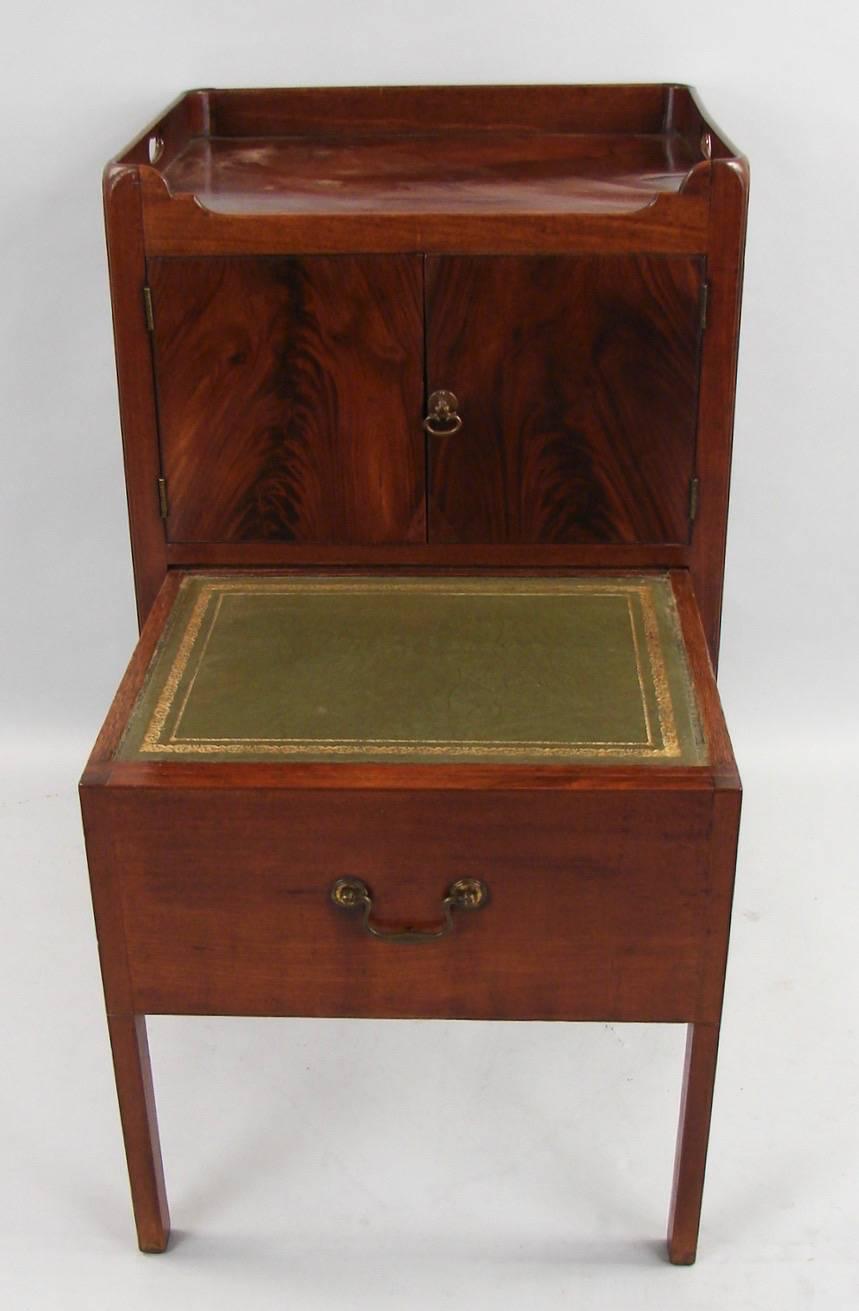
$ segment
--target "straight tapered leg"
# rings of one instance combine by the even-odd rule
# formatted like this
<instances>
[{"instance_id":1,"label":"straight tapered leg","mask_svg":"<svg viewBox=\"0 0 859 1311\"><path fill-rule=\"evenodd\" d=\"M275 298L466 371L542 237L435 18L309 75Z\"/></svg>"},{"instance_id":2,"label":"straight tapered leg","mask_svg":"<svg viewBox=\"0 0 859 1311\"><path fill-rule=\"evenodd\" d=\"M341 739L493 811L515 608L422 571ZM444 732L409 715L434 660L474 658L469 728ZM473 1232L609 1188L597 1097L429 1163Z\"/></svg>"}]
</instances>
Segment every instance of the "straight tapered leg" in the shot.
<instances>
[{"instance_id":1,"label":"straight tapered leg","mask_svg":"<svg viewBox=\"0 0 859 1311\"><path fill-rule=\"evenodd\" d=\"M690 1024L688 1028L684 1074L668 1235L668 1252L670 1261L675 1264L689 1265L695 1262L700 1220L719 1036L719 1025Z\"/></svg>"},{"instance_id":2,"label":"straight tapered leg","mask_svg":"<svg viewBox=\"0 0 859 1311\"><path fill-rule=\"evenodd\" d=\"M168 1241L170 1224L164 1181L145 1020L142 1015L108 1016L108 1021L121 1119L139 1247L144 1252L156 1253L165 1250Z\"/></svg>"}]
</instances>

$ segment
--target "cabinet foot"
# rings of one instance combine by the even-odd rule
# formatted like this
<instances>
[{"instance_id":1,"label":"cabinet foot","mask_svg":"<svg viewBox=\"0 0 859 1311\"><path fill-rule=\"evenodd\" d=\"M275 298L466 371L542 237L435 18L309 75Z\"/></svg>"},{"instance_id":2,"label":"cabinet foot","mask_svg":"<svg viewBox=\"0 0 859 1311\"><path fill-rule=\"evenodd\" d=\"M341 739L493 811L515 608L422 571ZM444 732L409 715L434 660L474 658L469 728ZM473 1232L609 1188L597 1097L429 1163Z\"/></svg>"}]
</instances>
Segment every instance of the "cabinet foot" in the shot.
<instances>
[{"instance_id":1,"label":"cabinet foot","mask_svg":"<svg viewBox=\"0 0 859 1311\"><path fill-rule=\"evenodd\" d=\"M692 1265L696 1258L718 1046L719 1025L690 1024L688 1028L683 1085L667 1243L670 1263L678 1265Z\"/></svg>"},{"instance_id":2,"label":"cabinet foot","mask_svg":"<svg viewBox=\"0 0 859 1311\"><path fill-rule=\"evenodd\" d=\"M161 1253L167 1247L170 1227L155 1107L145 1018L141 1015L108 1016L108 1022L119 1105L139 1248L145 1253Z\"/></svg>"}]
</instances>

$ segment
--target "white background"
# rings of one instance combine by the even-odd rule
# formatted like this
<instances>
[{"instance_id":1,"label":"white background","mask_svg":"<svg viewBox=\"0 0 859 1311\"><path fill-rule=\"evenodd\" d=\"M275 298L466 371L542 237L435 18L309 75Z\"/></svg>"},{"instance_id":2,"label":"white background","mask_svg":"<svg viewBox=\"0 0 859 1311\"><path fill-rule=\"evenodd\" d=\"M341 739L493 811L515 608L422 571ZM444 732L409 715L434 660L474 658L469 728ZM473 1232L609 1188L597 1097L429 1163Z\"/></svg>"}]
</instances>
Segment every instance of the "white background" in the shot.
<instances>
[{"instance_id":1,"label":"white background","mask_svg":"<svg viewBox=\"0 0 859 1311\"><path fill-rule=\"evenodd\" d=\"M852 3L671 1L389 2L79 2L6 7L0 85L0 312L2 552L0 1019L0 1303L11 1308L147 1307L438 1308L855 1307L859 1301L857 1261L856 843L857 451L857 24ZM150 1027L176 1243L164 1258L135 1253L73 785L135 639L100 201L101 165L183 87L212 85L687 80L753 164L721 680L746 794L732 952L699 1265L675 1270L661 1258L683 1042L677 1030L610 1026L404 1025L163 1019Z\"/></svg>"}]
</instances>

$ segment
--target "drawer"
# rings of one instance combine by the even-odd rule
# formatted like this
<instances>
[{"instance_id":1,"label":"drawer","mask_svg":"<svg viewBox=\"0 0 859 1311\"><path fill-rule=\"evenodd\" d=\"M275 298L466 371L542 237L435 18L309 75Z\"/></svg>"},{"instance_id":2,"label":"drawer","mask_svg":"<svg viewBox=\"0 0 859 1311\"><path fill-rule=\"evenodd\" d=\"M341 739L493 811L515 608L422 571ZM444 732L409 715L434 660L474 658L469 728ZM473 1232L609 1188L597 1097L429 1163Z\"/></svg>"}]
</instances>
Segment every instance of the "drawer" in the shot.
<instances>
[{"instance_id":1,"label":"drawer","mask_svg":"<svg viewBox=\"0 0 859 1311\"><path fill-rule=\"evenodd\" d=\"M81 791L106 993L111 1012L389 1017L710 1021L720 1014L739 808L739 783L688 578L642 575L559 578L187 577L165 586L96 746ZM460 880L478 880L489 890L479 908L445 908L449 888ZM372 911L335 905L331 889L341 879L360 880L370 892Z\"/></svg>"},{"instance_id":2,"label":"drawer","mask_svg":"<svg viewBox=\"0 0 859 1311\"><path fill-rule=\"evenodd\" d=\"M111 797L112 865L118 872L134 1009L140 1012L456 1018L668 1020L703 1018L718 1000L711 982L718 969L709 947L728 912L729 888L712 886L707 851L713 799L707 791L647 792L606 789L596 793L340 791L183 793L117 790ZM367 934L361 910L340 910L331 899L332 884L343 876L363 880L373 896L372 923L383 933L441 926L445 893L456 879L481 879L489 893L480 909L452 911L450 933L433 940L392 940Z\"/></svg>"}]
</instances>

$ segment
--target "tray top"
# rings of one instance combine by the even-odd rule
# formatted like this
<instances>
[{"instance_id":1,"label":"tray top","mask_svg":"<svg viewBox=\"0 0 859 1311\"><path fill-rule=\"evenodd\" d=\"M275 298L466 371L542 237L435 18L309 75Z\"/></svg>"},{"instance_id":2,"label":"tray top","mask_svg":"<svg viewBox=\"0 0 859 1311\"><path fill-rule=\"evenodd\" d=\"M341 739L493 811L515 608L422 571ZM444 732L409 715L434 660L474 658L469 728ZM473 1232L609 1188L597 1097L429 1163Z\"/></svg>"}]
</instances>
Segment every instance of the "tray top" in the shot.
<instances>
[{"instance_id":1,"label":"tray top","mask_svg":"<svg viewBox=\"0 0 859 1311\"><path fill-rule=\"evenodd\" d=\"M707 758L669 580L661 576L532 578L191 575L184 580L119 748L118 759L227 760L297 759L363 762L467 762L704 764Z\"/></svg>"},{"instance_id":2,"label":"tray top","mask_svg":"<svg viewBox=\"0 0 859 1311\"><path fill-rule=\"evenodd\" d=\"M162 171L171 193L191 193L209 210L224 213L350 213L409 212L478 213L484 210L518 212L613 213L635 211L650 203L658 193L678 191L699 157L679 134L535 133L511 130L453 131L406 135L344 133L307 137L193 137Z\"/></svg>"}]
</instances>

